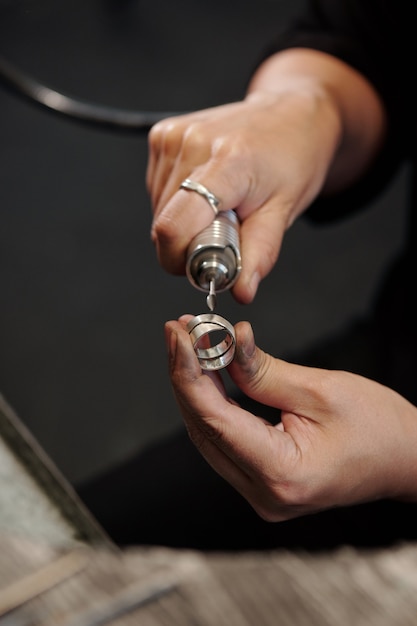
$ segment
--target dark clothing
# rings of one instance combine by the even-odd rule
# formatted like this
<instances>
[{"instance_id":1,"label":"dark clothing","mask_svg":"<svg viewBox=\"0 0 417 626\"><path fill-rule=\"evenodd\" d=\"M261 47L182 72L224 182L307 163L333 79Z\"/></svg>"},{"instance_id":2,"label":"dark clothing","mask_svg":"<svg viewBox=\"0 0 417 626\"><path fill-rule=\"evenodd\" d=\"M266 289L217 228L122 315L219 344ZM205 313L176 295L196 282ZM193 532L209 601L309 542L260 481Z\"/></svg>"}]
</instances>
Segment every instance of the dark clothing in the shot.
<instances>
[{"instance_id":1,"label":"dark clothing","mask_svg":"<svg viewBox=\"0 0 417 626\"><path fill-rule=\"evenodd\" d=\"M163 442L104 477L80 489L80 495L118 543L145 543L204 549L259 549L283 546L321 549L343 544L377 546L417 537L417 513L415 505L389 502L381 502L337 509L278 524L269 524L261 520L241 497L207 465L183 432ZM417 49L417 39L412 31L414 20L413 3L400 0L393 2L373 0L319 0L311 2L305 14L268 49L268 54L287 47L309 47L337 56L367 76L381 95L387 110L389 125L387 141L372 169L352 189L336 197L318 199L306 214L317 222L343 217L353 211L361 209L382 190L406 161L414 176L417 139L416 98L414 87L414 65ZM387 384L417 405L417 345L416 328L417 310L413 295L416 267L416 186L413 182L410 194L409 235L402 255L388 274L378 296L372 316L358 324L342 337L337 338L307 354L293 356L298 362L319 367L350 370ZM240 396L242 405L260 415L263 409Z\"/></svg>"},{"instance_id":2,"label":"dark clothing","mask_svg":"<svg viewBox=\"0 0 417 626\"><path fill-rule=\"evenodd\" d=\"M417 100L413 76L417 47L415 35L412 31L413 13L412 5L402 0L395 2L380 0L349 0L345 1L329 0L312 0L304 14L268 50L268 54L284 48L295 47L313 48L337 57L356 69L370 81L382 97L388 116L388 135L386 143L374 166L359 184L336 198L320 201L317 216L332 218L361 206L386 187L401 164L407 160L415 161L416 156L417 134L416 108Z\"/></svg>"},{"instance_id":3,"label":"dark clothing","mask_svg":"<svg viewBox=\"0 0 417 626\"><path fill-rule=\"evenodd\" d=\"M417 405L417 307L414 294L417 264L417 189L415 180L417 136L417 98L413 80L414 60L417 55L417 41L414 33L412 4L402 0L395 2L384 0L312 0L305 11L269 49L267 54L291 47L313 48L337 57L356 69L370 81L381 96L388 116L388 132L385 144L373 166L358 183L339 195L318 199L306 213L307 217L319 223L339 218L366 207L370 200L383 191L401 166L407 163L410 169L410 181L407 238L402 254L388 273L375 303L374 317L367 323L365 355L371 351L371 356L358 361L353 369L357 372L375 379L395 389ZM318 350L311 364L340 368L343 364L323 361Z\"/></svg>"}]
</instances>

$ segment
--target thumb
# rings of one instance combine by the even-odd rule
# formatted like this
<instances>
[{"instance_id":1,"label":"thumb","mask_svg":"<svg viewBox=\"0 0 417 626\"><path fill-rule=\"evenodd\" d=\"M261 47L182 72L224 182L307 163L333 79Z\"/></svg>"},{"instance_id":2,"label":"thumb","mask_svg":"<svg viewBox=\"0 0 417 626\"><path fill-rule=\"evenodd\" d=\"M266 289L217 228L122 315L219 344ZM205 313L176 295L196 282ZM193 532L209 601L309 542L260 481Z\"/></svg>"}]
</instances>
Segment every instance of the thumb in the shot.
<instances>
[{"instance_id":1,"label":"thumb","mask_svg":"<svg viewBox=\"0 0 417 626\"><path fill-rule=\"evenodd\" d=\"M316 404L318 400L318 395L315 391L319 386L321 379L318 369L294 364L273 357L256 346L254 335L251 325L247 322L240 322L235 326L236 338L236 352L234 360L228 368L229 373L235 383L246 395L263 404L299 415L304 413L303 407L308 407L311 413L311 406Z\"/></svg>"},{"instance_id":2,"label":"thumb","mask_svg":"<svg viewBox=\"0 0 417 626\"><path fill-rule=\"evenodd\" d=\"M276 210L276 206L272 203L267 203L250 214L242 221L240 230L242 265L242 270L238 280L233 289L233 294L239 302L248 303L254 299L260 282L272 269L278 258L286 226L282 215Z\"/></svg>"}]
</instances>

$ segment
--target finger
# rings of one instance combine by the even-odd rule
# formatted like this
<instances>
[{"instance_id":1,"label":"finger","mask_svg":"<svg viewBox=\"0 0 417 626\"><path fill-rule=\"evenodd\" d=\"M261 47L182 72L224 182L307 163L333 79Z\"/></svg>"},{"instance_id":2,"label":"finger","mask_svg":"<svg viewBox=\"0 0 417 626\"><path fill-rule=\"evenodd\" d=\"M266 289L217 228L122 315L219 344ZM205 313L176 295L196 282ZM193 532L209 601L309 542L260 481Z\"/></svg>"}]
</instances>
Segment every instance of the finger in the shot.
<instances>
[{"instance_id":1,"label":"finger","mask_svg":"<svg viewBox=\"0 0 417 626\"><path fill-rule=\"evenodd\" d=\"M210 155L210 142L200 130L206 115L206 111L198 111L193 113L165 119L153 126L148 136L149 155L146 181L153 205L154 213L158 214L160 210L178 188L180 183L194 167L207 161ZM172 176L172 171L179 167L181 171L177 171L176 176Z\"/></svg>"},{"instance_id":2,"label":"finger","mask_svg":"<svg viewBox=\"0 0 417 626\"><path fill-rule=\"evenodd\" d=\"M149 155L149 161L146 180L148 189L153 207L154 213L157 215L160 196L164 189L165 184L171 170L175 163L177 158L180 153L184 129L184 123L181 119L169 118L160 122L153 127L148 135Z\"/></svg>"},{"instance_id":3,"label":"finger","mask_svg":"<svg viewBox=\"0 0 417 626\"><path fill-rule=\"evenodd\" d=\"M282 432L226 400L208 376L202 373L187 334L178 323L170 322L166 325L170 350L170 370L174 391L185 421L190 437L200 452L215 469L244 495L248 496L252 489L254 479L263 475L267 476L270 470L270 459L282 457L288 459L288 449L293 450L293 442Z\"/></svg>"},{"instance_id":4,"label":"finger","mask_svg":"<svg viewBox=\"0 0 417 626\"><path fill-rule=\"evenodd\" d=\"M211 224L215 217L213 209L205 198L193 190L177 189L165 206L155 217L152 226L152 238L156 246L159 261L166 270L174 274L184 273L187 248L192 239L205 228ZM235 171L229 176L223 170L220 164L213 158L206 164L196 168L187 176L192 180L202 184L220 200L220 210L226 210L236 207L248 193L249 181L239 172ZM179 181L176 177L175 184Z\"/></svg>"},{"instance_id":5,"label":"finger","mask_svg":"<svg viewBox=\"0 0 417 626\"><path fill-rule=\"evenodd\" d=\"M183 142L177 146L178 150L176 154L166 155L163 159L159 159L157 167L155 171L155 184L156 192L153 198L154 212L155 216L157 216L176 192L180 189L180 185L184 179L189 177L190 172L194 171L197 167L206 163L210 158L210 153L209 146L203 143L195 145L192 150L187 149L187 145Z\"/></svg>"},{"instance_id":6,"label":"finger","mask_svg":"<svg viewBox=\"0 0 417 626\"><path fill-rule=\"evenodd\" d=\"M180 187L182 181L186 178L199 166L206 164L211 159L211 137L204 124L205 114L201 112L182 119L176 128L170 133L173 137L166 136L166 144L171 145L169 159L160 159L155 174L155 184L158 189L158 194L155 200L155 214L157 215Z\"/></svg>"},{"instance_id":7,"label":"finger","mask_svg":"<svg viewBox=\"0 0 417 626\"><path fill-rule=\"evenodd\" d=\"M239 278L233 289L233 294L239 302L248 303L254 299L260 282L271 270L277 261L286 227L282 213L277 210L277 200L267 203L248 216L242 223L240 229L242 268Z\"/></svg>"},{"instance_id":8,"label":"finger","mask_svg":"<svg viewBox=\"0 0 417 626\"><path fill-rule=\"evenodd\" d=\"M171 161L176 155L178 151L177 141L173 144L166 140L169 135L173 136L174 132L169 133L172 128L179 127L180 122L176 119L172 118L167 118L156 123L151 129L148 134L148 161L146 173L146 184L152 203L154 210L156 205L155 200L159 196L158 181L158 177L156 173L161 162L166 162L167 158Z\"/></svg>"},{"instance_id":9,"label":"finger","mask_svg":"<svg viewBox=\"0 0 417 626\"><path fill-rule=\"evenodd\" d=\"M202 455L215 470L239 490L245 490L245 485L248 479L246 475L219 445L215 426L211 416L217 412L221 413L231 405L215 384L212 377L202 372L188 336L184 333L183 322L170 321L165 324L165 335L168 349L170 366L170 374L175 396L182 413L189 437Z\"/></svg>"},{"instance_id":10,"label":"finger","mask_svg":"<svg viewBox=\"0 0 417 626\"><path fill-rule=\"evenodd\" d=\"M294 364L273 357L256 346L252 328L248 322L240 322L235 326L236 338L236 351L234 360L228 368L230 374L235 383L250 397L267 405L278 408L289 413L300 417L308 414L310 418L315 414L323 417L326 411L321 400L320 392L326 384L326 371Z\"/></svg>"},{"instance_id":11,"label":"finger","mask_svg":"<svg viewBox=\"0 0 417 626\"><path fill-rule=\"evenodd\" d=\"M145 177L145 182L147 190L152 199L152 189L155 169L160 153L160 129L161 123L159 122L152 127L149 132L147 137L148 149L148 158Z\"/></svg>"}]
</instances>

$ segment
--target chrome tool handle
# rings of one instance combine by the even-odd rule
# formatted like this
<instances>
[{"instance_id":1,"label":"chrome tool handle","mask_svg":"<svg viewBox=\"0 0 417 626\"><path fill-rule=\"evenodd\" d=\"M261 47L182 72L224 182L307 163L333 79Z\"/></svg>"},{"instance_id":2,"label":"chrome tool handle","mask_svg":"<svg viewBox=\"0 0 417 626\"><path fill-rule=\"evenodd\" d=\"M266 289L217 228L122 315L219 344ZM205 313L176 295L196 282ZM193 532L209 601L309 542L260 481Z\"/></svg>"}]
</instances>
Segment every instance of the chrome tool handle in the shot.
<instances>
[{"instance_id":1,"label":"chrome tool handle","mask_svg":"<svg viewBox=\"0 0 417 626\"><path fill-rule=\"evenodd\" d=\"M241 261L239 231L239 220L234 210L220 212L211 224L192 240L187 251L186 270L187 277L193 286L202 291L208 292L214 287L215 292L221 292L231 288L236 281L241 269Z\"/></svg>"}]
</instances>

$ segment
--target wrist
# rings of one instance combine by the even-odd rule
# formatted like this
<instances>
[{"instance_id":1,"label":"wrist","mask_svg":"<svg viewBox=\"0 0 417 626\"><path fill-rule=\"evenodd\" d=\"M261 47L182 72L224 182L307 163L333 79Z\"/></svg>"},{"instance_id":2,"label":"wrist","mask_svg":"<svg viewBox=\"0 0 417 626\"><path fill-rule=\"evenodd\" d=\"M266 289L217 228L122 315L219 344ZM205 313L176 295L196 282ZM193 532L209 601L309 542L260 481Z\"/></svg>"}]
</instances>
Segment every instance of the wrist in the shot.
<instances>
[{"instance_id":1,"label":"wrist","mask_svg":"<svg viewBox=\"0 0 417 626\"><path fill-rule=\"evenodd\" d=\"M371 83L363 75L340 59L314 49L292 48L277 53L265 60L255 73L248 87L248 94L261 91L277 94L290 91L299 93L310 92L322 106L323 113L330 111L328 119L329 124L336 122L338 137L338 147L323 185L323 192L330 193L339 192L356 181L370 165L383 142L386 130L386 114L382 100Z\"/></svg>"}]
</instances>

